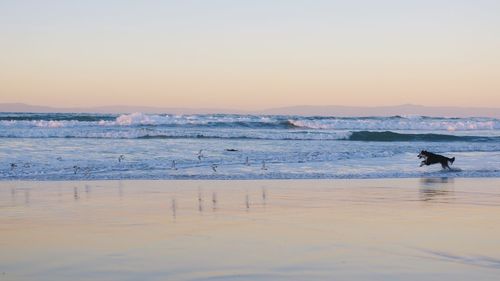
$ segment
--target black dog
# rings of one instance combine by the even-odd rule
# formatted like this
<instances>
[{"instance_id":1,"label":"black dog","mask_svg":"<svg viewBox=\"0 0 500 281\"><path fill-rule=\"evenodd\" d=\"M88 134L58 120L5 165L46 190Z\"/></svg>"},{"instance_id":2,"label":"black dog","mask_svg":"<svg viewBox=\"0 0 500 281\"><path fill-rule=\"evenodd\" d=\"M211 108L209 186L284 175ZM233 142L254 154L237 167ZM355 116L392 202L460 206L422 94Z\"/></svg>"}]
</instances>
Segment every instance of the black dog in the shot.
<instances>
[{"instance_id":1,"label":"black dog","mask_svg":"<svg viewBox=\"0 0 500 281\"><path fill-rule=\"evenodd\" d=\"M423 150L418 154L418 158L422 158L425 159L421 162L420 167L424 166L425 165L430 165L440 163L443 169L447 168L450 169L449 164L453 164L454 160L455 162L455 157L451 158L436 154Z\"/></svg>"}]
</instances>

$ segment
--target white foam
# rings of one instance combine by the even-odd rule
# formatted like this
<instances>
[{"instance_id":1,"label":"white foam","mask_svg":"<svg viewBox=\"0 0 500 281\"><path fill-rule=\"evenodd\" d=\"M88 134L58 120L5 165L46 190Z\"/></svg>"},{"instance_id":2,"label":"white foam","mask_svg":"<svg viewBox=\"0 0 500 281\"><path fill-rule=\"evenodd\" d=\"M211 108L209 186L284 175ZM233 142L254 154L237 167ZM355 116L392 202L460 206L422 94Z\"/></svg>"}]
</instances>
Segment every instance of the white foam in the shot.
<instances>
[{"instance_id":1,"label":"white foam","mask_svg":"<svg viewBox=\"0 0 500 281\"><path fill-rule=\"evenodd\" d=\"M292 119L288 122L298 127L313 129L328 130L410 130L433 131L462 131L485 130L496 130L500 129L500 122L497 120L476 120L472 119L466 120L443 119L407 118L389 118L385 119L320 119L316 120L298 119Z\"/></svg>"}]
</instances>

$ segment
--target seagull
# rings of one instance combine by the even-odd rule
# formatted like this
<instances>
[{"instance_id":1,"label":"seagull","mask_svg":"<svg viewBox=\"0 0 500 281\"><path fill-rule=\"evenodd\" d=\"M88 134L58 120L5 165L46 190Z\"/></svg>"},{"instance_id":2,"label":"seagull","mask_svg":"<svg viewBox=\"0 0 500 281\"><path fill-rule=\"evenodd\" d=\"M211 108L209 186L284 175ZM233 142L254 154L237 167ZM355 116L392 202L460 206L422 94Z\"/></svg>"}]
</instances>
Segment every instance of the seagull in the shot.
<instances>
[{"instance_id":1,"label":"seagull","mask_svg":"<svg viewBox=\"0 0 500 281\"><path fill-rule=\"evenodd\" d=\"M216 170L218 166L217 164L212 164L212 166L211 167L214 172L217 172L217 170Z\"/></svg>"},{"instance_id":2,"label":"seagull","mask_svg":"<svg viewBox=\"0 0 500 281\"><path fill-rule=\"evenodd\" d=\"M85 168L85 169L84 173L86 177L89 177L91 172L91 169L92 168L89 167Z\"/></svg>"},{"instance_id":3,"label":"seagull","mask_svg":"<svg viewBox=\"0 0 500 281\"><path fill-rule=\"evenodd\" d=\"M118 162L120 162L124 161L125 157L124 155L120 155L118 158Z\"/></svg>"},{"instance_id":4,"label":"seagull","mask_svg":"<svg viewBox=\"0 0 500 281\"><path fill-rule=\"evenodd\" d=\"M261 170L267 170L266 164L265 163L265 159L264 161L263 159L262 164Z\"/></svg>"},{"instance_id":5,"label":"seagull","mask_svg":"<svg viewBox=\"0 0 500 281\"><path fill-rule=\"evenodd\" d=\"M197 154L197 157L200 162L204 156L203 157L202 151L203 151L201 148Z\"/></svg>"},{"instance_id":6,"label":"seagull","mask_svg":"<svg viewBox=\"0 0 500 281\"><path fill-rule=\"evenodd\" d=\"M172 162L171 169L173 170L177 170L176 163L176 162L174 159Z\"/></svg>"}]
</instances>

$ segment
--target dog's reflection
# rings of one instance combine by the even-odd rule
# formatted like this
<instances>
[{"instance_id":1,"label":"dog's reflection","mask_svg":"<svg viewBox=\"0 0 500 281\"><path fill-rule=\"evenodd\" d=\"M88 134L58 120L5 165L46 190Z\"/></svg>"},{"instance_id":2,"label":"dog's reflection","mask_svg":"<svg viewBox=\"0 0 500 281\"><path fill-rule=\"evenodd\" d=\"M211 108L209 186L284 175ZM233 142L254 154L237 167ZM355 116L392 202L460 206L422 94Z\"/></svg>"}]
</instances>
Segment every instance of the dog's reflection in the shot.
<instances>
[{"instance_id":1,"label":"dog's reflection","mask_svg":"<svg viewBox=\"0 0 500 281\"><path fill-rule=\"evenodd\" d=\"M447 203L453 198L453 190L452 188L454 180L455 179L443 177L441 178L421 178L420 181L421 185L420 186L419 193L420 201L426 201L439 200L440 202Z\"/></svg>"}]
</instances>

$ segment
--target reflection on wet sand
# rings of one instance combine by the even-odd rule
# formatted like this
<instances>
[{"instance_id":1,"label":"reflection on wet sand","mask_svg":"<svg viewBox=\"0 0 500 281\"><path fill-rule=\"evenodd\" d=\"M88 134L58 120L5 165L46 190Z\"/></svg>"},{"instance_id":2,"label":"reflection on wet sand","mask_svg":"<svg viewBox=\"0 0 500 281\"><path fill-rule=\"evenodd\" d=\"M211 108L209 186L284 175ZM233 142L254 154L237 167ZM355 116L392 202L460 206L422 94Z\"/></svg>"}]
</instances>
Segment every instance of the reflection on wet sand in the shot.
<instances>
[{"instance_id":1,"label":"reflection on wet sand","mask_svg":"<svg viewBox=\"0 0 500 281\"><path fill-rule=\"evenodd\" d=\"M249 210L250 206L250 199L248 193L246 193L245 198L245 205L247 210Z\"/></svg>"},{"instance_id":2,"label":"reflection on wet sand","mask_svg":"<svg viewBox=\"0 0 500 281\"><path fill-rule=\"evenodd\" d=\"M203 202L202 193L200 188L198 188L198 210L201 214L203 211Z\"/></svg>"},{"instance_id":3,"label":"reflection on wet sand","mask_svg":"<svg viewBox=\"0 0 500 281\"><path fill-rule=\"evenodd\" d=\"M377 275L382 280L429 280L436 276L448 280L496 280L500 273L498 265L500 238L500 185L498 179L423 179L331 181L237 181L146 181L94 182L32 182L0 183L0 237L0 272L5 272L5 280L124 280L219 280L224 279L275 280L374 280ZM24 193L25 200L14 200Z\"/></svg>"},{"instance_id":4,"label":"reflection on wet sand","mask_svg":"<svg viewBox=\"0 0 500 281\"><path fill-rule=\"evenodd\" d=\"M29 205L30 203L30 189L25 189L24 191L25 205Z\"/></svg>"},{"instance_id":5,"label":"reflection on wet sand","mask_svg":"<svg viewBox=\"0 0 500 281\"><path fill-rule=\"evenodd\" d=\"M212 194L212 210L215 211L216 211L217 207L217 194L218 193L214 192Z\"/></svg>"},{"instance_id":6,"label":"reflection on wet sand","mask_svg":"<svg viewBox=\"0 0 500 281\"><path fill-rule=\"evenodd\" d=\"M448 203L452 200L454 200L454 193L453 188L454 178L447 178L443 177L441 178L420 178L420 187L419 192L421 201L434 201L438 200L442 203Z\"/></svg>"},{"instance_id":7,"label":"reflection on wet sand","mask_svg":"<svg viewBox=\"0 0 500 281\"><path fill-rule=\"evenodd\" d=\"M89 195L90 197L91 190L91 186L89 184L85 184L85 191L86 197L88 200Z\"/></svg>"},{"instance_id":8,"label":"reflection on wet sand","mask_svg":"<svg viewBox=\"0 0 500 281\"><path fill-rule=\"evenodd\" d=\"M120 179L120 181L118 181L118 194L120 198L123 197L123 183Z\"/></svg>"},{"instance_id":9,"label":"reflection on wet sand","mask_svg":"<svg viewBox=\"0 0 500 281\"><path fill-rule=\"evenodd\" d=\"M74 196L73 196L75 201L76 201L80 198L79 195L78 191L78 187L75 186L74 189Z\"/></svg>"},{"instance_id":10,"label":"reflection on wet sand","mask_svg":"<svg viewBox=\"0 0 500 281\"><path fill-rule=\"evenodd\" d=\"M174 197L171 202L172 217L175 219L176 217L176 208L177 210L176 200Z\"/></svg>"},{"instance_id":11,"label":"reflection on wet sand","mask_svg":"<svg viewBox=\"0 0 500 281\"><path fill-rule=\"evenodd\" d=\"M16 200L16 189L15 187L11 187L11 200L14 204Z\"/></svg>"}]
</instances>

